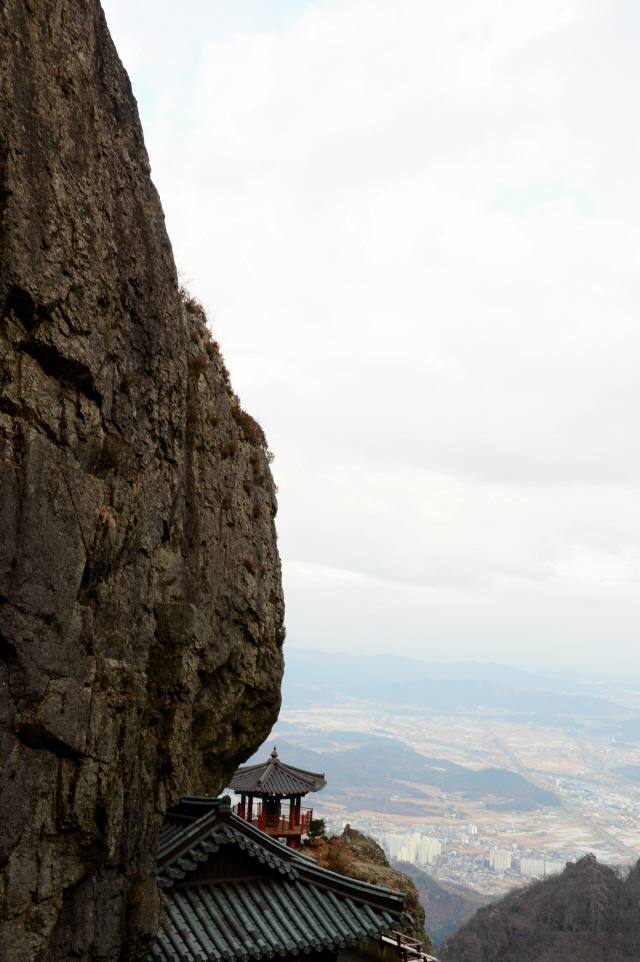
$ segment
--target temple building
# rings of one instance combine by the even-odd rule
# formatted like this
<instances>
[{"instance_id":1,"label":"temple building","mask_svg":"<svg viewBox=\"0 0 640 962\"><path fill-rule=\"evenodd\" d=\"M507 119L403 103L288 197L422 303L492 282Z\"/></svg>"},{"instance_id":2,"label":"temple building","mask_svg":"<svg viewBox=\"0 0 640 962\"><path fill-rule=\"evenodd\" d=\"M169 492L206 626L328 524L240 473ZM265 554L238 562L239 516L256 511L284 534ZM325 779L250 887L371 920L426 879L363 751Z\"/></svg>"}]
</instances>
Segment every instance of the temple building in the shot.
<instances>
[{"instance_id":1,"label":"temple building","mask_svg":"<svg viewBox=\"0 0 640 962\"><path fill-rule=\"evenodd\" d=\"M291 848L300 848L302 835L308 831L313 814L313 808L301 808L302 797L311 792L317 792L327 785L324 774L310 772L287 765L280 760L275 746L269 759L261 764L237 768L228 788L241 796L241 801L234 809L234 814L252 824L270 836L282 839ZM254 799L261 800L254 805Z\"/></svg>"},{"instance_id":2,"label":"temple building","mask_svg":"<svg viewBox=\"0 0 640 962\"><path fill-rule=\"evenodd\" d=\"M217 962L240 959L244 962L280 957L291 962L306 955L310 962L357 962L356 956L373 956L381 962L433 962L418 943L401 935L413 920L403 911L406 895L336 874L317 865L315 861L263 832L252 822L233 813L228 795L219 799L189 797L167 814L161 834L158 861L158 885L164 897L164 916L148 962ZM283 792L250 791L270 798L281 794L297 796L305 793L283 782Z\"/></svg>"}]
</instances>

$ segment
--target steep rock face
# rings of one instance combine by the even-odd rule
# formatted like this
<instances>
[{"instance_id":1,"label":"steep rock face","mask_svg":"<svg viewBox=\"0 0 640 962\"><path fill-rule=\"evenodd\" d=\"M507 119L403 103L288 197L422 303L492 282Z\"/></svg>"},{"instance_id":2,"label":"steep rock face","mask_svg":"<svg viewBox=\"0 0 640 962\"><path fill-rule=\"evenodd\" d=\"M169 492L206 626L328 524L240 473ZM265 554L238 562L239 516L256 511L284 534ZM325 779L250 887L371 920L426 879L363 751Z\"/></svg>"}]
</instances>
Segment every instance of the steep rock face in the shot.
<instances>
[{"instance_id":1,"label":"steep rock face","mask_svg":"<svg viewBox=\"0 0 640 962\"><path fill-rule=\"evenodd\" d=\"M238 403L199 306L181 293L129 81L113 47L98 0L4 0L0 6L0 873L0 956L5 962L143 959L156 928L155 851L164 809L187 793L217 794L233 771L267 736L279 710L284 610L274 522L276 499L263 434Z\"/></svg>"},{"instance_id":2,"label":"steep rock face","mask_svg":"<svg viewBox=\"0 0 640 962\"><path fill-rule=\"evenodd\" d=\"M414 881L403 873L391 867L381 846L372 838L352 828L347 823L341 835L333 837L327 841L320 839L314 840L307 847L307 853L316 859L321 866L348 877L407 894L405 910L412 917L414 924L405 934L422 942L425 951L429 952L432 947L431 940L425 932L425 911L420 902L418 892Z\"/></svg>"}]
</instances>

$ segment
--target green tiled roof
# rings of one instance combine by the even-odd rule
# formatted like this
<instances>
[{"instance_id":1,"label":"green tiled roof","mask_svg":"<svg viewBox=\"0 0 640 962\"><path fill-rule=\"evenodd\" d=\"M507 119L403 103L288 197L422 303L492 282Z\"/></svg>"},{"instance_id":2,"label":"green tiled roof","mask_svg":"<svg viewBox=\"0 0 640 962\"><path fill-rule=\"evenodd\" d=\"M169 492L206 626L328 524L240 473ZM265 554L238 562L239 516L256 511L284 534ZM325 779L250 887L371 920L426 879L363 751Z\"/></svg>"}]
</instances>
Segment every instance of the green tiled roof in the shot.
<instances>
[{"instance_id":1,"label":"green tiled roof","mask_svg":"<svg viewBox=\"0 0 640 962\"><path fill-rule=\"evenodd\" d=\"M405 895L344 877L318 867L312 860L282 845L208 799L209 811L200 818L167 820L160 841L158 884L166 896L163 922L149 959L155 962L196 962L208 960L255 959L292 956L374 939L411 924L411 918L404 913ZM232 855L234 846L256 859L256 878L199 880L192 876L199 864L216 855L221 845L230 846L227 851Z\"/></svg>"},{"instance_id":2,"label":"green tiled roof","mask_svg":"<svg viewBox=\"0 0 640 962\"><path fill-rule=\"evenodd\" d=\"M296 865L279 856L286 851L280 843L274 843L280 851L275 853L262 844L247 836L246 832L241 832L233 825L218 823L215 827L194 837L183 830L173 834L168 844L162 836L160 842L159 862L166 853L163 863L159 866L158 883L161 888L170 888L176 880L184 879L187 873L194 870L199 862L206 861L211 853L217 852L221 845L233 843L263 864L267 864L294 879L299 875ZM230 819L241 821L232 815ZM194 832L199 830L195 825Z\"/></svg>"}]
</instances>

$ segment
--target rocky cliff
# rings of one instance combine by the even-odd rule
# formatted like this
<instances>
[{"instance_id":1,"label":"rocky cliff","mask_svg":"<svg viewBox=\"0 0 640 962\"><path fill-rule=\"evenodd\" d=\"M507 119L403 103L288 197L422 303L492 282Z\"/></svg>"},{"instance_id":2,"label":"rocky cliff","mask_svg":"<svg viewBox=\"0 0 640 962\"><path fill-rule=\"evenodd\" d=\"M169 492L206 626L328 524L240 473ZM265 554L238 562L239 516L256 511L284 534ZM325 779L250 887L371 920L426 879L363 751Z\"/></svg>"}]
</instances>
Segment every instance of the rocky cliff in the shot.
<instances>
[{"instance_id":1,"label":"rocky cliff","mask_svg":"<svg viewBox=\"0 0 640 962\"><path fill-rule=\"evenodd\" d=\"M405 930L405 934L420 941L425 952L430 952L432 948L431 940L425 931L425 911L420 902L415 882L405 874L391 867L381 846L372 838L352 828L347 823L341 835L332 837L328 840L320 839L312 840L302 850L316 859L321 866L348 877L407 894L405 910L412 918L414 923L411 929Z\"/></svg>"},{"instance_id":2,"label":"rocky cliff","mask_svg":"<svg viewBox=\"0 0 640 962\"><path fill-rule=\"evenodd\" d=\"M186 793L217 794L233 770L266 736L279 711L284 611L274 521L277 500L260 427L241 408L199 305L181 293L129 80L116 54L98 0L3 0L0 6L0 866L0 957L4 962L143 959L156 928L155 852L163 811Z\"/></svg>"},{"instance_id":3,"label":"rocky cliff","mask_svg":"<svg viewBox=\"0 0 640 962\"><path fill-rule=\"evenodd\" d=\"M626 877L588 855L575 864L568 864L563 873L510 892L499 901L477 911L473 918L445 940L438 948L438 955L445 962L587 962L629 962L640 959L640 865L636 864Z\"/></svg>"}]
</instances>

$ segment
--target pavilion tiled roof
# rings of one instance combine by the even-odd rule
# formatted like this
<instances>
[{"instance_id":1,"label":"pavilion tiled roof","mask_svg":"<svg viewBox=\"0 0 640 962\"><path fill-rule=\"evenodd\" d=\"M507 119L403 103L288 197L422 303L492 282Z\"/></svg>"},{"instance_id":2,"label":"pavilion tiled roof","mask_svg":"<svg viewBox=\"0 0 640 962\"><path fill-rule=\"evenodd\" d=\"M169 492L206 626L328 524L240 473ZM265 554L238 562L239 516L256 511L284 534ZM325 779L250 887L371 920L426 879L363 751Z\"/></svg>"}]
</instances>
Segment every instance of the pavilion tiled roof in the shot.
<instances>
[{"instance_id":1,"label":"pavilion tiled roof","mask_svg":"<svg viewBox=\"0 0 640 962\"><path fill-rule=\"evenodd\" d=\"M266 762L256 765L240 767L236 771L228 787L236 793L275 794L285 796L319 791L327 785L324 774L310 772L287 765L279 760L275 746L270 757Z\"/></svg>"},{"instance_id":2,"label":"pavilion tiled roof","mask_svg":"<svg viewBox=\"0 0 640 962\"><path fill-rule=\"evenodd\" d=\"M186 799L175 817L169 815L161 834L158 862L158 884L165 896L164 918L149 958L150 962L197 962L237 959L287 957L374 940L411 925L411 918L404 911L405 895L342 876L318 867L313 860L283 845L231 813L227 799ZM225 855L229 855L245 853L255 860L256 876L213 878L194 877L199 864L213 858L223 845Z\"/></svg>"}]
</instances>

